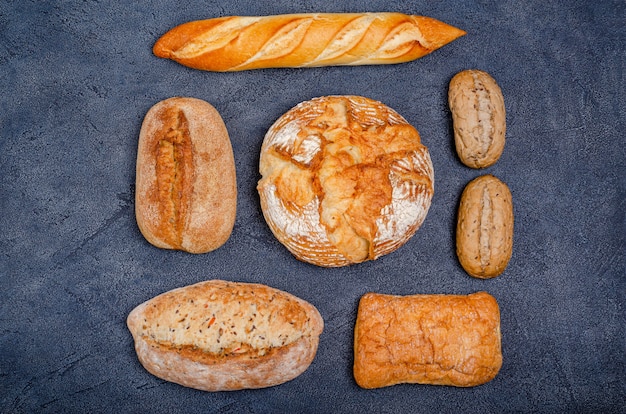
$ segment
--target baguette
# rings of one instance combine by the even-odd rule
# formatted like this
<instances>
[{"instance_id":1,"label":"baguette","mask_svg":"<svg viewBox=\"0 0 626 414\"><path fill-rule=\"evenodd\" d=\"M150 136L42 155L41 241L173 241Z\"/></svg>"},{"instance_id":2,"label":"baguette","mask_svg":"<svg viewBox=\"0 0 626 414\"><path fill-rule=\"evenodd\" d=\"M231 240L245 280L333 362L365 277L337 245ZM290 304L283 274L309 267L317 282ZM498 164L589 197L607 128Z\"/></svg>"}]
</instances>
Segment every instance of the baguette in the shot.
<instances>
[{"instance_id":1,"label":"baguette","mask_svg":"<svg viewBox=\"0 0 626 414\"><path fill-rule=\"evenodd\" d=\"M499 307L495 299L487 293L480 292L468 295L423 295L399 296L370 293L364 295L360 300L355 328L354 363L354 377L359 386L367 389L384 387L402 383L411 383L465 387L480 385L493 379L498 373L502 363Z\"/></svg>"},{"instance_id":2,"label":"baguette","mask_svg":"<svg viewBox=\"0 0 626 414\"><path fill-rule=\"evenodd\" d=\"M323 321L317 309L307 302L290 294L264 285L211 280L180 288L164 293L136 307L127 317L127 324L135 342L135 349L140 362L149 372L158 377L184 386L206 391L225 391L273 386L294 379L308 368L315 356L320 335L323 329Z\"/></svg>"},{"instance_id":3,"label":"baguette","mask_svg":"<svg viewBox=\"0 0 626 414\"><path fill-rule=\"evenodd\" d=\"M210 71L237 71L253 69L285 67L308 67L344 65L393 64L415 60L466 34L463 30L429 17L392 13L318 13L314 14L291 14L268 16L231 16L188 22L173 28L158 39L153 48L153 53L158 57L171 59L192 68Z\"/></svg>"},{"instance_id":4,"label":"baguette","mask_svg":"<svg viewBox=\"0 0 626 414\"><path fill-rule=\"evenodd\" d=\"M216 109L208 103L199 99L176 97L159 102L150 109L144 118L139 137L136 170L136 219L141 232L150 243L161 248L181 250L193 253L205 253L216 249L225 243L232 231L235 222L237 194L234 158L229 136L223 121Z\"/></svg>"}]
</instances>

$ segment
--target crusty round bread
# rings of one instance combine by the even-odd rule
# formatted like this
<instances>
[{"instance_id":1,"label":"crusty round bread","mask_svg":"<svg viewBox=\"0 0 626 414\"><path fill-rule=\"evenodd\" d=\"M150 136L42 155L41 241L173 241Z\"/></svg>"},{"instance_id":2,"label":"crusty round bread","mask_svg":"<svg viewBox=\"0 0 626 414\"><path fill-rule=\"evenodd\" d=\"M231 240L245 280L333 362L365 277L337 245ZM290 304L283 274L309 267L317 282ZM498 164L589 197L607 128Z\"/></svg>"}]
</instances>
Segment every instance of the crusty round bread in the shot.
<instances>
[{"instance_id":1,"label":"crusty round bread","mask_svg":"<svg viewBox=\"0 0 626 414\"><path fill-rule=\"evenodd\" d=\"M379 102L359 96L327 96L300 103L278 119L266 134L261 150L260 161L261 178L258 185L262 210L267 223L278 240L300 260L324 267L338 267L375 259L395 250L407 242L423 222L428 212L433 194L433 168L427 148L421 144L419 133L400 115L392 109Z\"/></svg>"}]
</instances>

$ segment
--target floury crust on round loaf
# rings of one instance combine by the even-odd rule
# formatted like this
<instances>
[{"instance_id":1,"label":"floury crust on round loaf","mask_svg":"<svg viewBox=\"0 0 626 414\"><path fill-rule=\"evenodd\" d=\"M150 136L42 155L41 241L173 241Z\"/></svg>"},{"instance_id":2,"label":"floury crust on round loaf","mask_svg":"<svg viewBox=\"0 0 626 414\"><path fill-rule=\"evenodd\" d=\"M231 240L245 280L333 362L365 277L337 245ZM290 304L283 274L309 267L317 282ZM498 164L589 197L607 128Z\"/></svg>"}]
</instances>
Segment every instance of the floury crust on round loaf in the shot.
<instances>
[{"instance_id":1,"label":"floury crust on round loaf","mask_svg":"<svg viewBox=\"0 0 626 414\"><path fill-rule=\"evenodd\" d=\"M128 316L127 323L135 342L135 350L142 365L151 373L157 377L189 387L206 391L224 391L274 386L293 379L305 371L314 359L323 327L323 320L315 307L307 302L288 293L264 285L211 280L173 290L162 294L136 307Z\"/></svg>"},{"instance_id":2,"label":"floury crust on round loaf","mask_svg":"<svg viewBox=\"0 0 626 414\"><path fill-rule=\"evenodd\" d=\"M280 117L268 131L261 148L260 165L261 178L258 187L263 214L274 235L296 258L319 266L338 267L375 259L397 249L408 241L423 222L428 212L433 194L434 172L427 148L422 145L418 131L395 111L379 102L359 96L325 96L301 103Z\"/></svg>"}]
</instances>

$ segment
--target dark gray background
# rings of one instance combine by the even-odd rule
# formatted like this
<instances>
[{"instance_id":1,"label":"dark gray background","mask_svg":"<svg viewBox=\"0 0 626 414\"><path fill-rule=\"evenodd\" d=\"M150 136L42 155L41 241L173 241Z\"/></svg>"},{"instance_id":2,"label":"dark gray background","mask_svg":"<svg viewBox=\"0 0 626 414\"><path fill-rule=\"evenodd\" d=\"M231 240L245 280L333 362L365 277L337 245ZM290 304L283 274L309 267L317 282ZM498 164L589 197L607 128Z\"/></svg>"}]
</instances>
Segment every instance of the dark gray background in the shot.
<instances>
[{"instance_id":1,"label":"dark gray background","mask_svg":"<svg viewBox=\"0 0 626 414\"><path fill-rule=\"evenodd\" d=\"M617 412L626 405L625 341L625 97L625 1L388 1L246 1L1 1L0 11L0 413L58 412L247 413L294 412ZM425 224L404 247L378 260L340 269L324 269L296 261L273 237L262 217L256 191L258 155L265 132L280 115L301 101L327 94L357 94L380 100L398 111L417 128L430 151L435 169L435 198ZM316 358L308 370L295 380L274 388L225 393L205 393L162 381L146 372L139 364L124 320L134 306L166 290L212 278L263 283L292 293L317 305L326 323ZM237 73L206 73L152 56L152 43L169 28L186 21L236 14L257 15L317 11L331 12L394 11L431 16L466 30L468 35L419 60L394 66L261 70ZM179 95L201 98L213 104L223 116L233 143L238 177L238 214L233 234L223 248L209 254L193 255L154 248L140 234L134 218L134 187L137 138L144 113L159 100ZM472 389L402 384L379 390L361 390L351 375L353 326L359 297L369 291L397 294L434 293L465 294L485 289L497 298L501 308L504 364L494 381ZM483 173L493 173L509 185L513 195L516 220L513 257L503 276L487 281L471 278L459 267L454 250L455 209L466 182ZM481 172L464 167L455 156L447 99L447 83L456 72L475 67L490 72L503 88L507 110L507 144L499 163Z\"/></svg>"}]
</instances>

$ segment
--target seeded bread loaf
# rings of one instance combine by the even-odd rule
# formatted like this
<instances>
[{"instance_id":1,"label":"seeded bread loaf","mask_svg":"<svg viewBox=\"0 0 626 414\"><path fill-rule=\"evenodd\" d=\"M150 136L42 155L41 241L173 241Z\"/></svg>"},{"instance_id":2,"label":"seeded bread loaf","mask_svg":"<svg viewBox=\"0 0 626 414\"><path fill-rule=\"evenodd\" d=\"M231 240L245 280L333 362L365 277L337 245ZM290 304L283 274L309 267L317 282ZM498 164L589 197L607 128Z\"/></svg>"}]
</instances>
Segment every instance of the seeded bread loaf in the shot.
<instances>
[{"instance_id":1,"label":"seeded bread loaf","mask_svg":"<svg viewBox=\"0 0 626 414\"><path fill-rule=\"evenodd\" d=\"M485 168L495 164L502 154L505 145L506 125L506 113L503 94L495 79L486 72L479 70L466 70L456 74L450 82L448 96L449 104L452 116L456 151L461 161L467 166L473 168Z\"/></svg>"},{"instance_id":2,"label":"seeded bread loaf","mask_svg":"<svg viewBox=\"0 0 626 414\"><path fill-rule=\"evenodd\" d=\"M153 51L156 56L171 59L192 68L213 71L235 71L275 67L302 67L340 65L390 64L410 61L421 57L464 35L464 31L429 17L407 15L400 13L318 13L314 14L295 14L268 16L231 16L188 22L172 29L163 35L154 45Z\"/></svg>"},{"instance_id":3,"label":"seeded bread loaf","mask_svg":"<svg viewBox=\"0 0 626 414\"><path fill-rule=\"evenodd\" d=\"M308 368L315 356L320 335L323 329L323 321L317 309L307 302L288 293L263 285L211 280L166 292L136 307L128 316L127 325L135 341L135 347L139 360L148 371L157 377L189 387L207 391L223 391L274 386L293 379Z\"/></svg>"},{"instance_id":4,"label":"seeded bread loaf","mask_svg":"<svg viewBox=\"0 0 626 414\"><path fill-rule=\"evenodd\" d=\"M462 193L457 216L456 243L456 252L460 263L467 273L471 276L484 279L498 276L505 270L512 256L514 229L514 217L512 195L507 185L496 177L490 174L486 174L478 177L469 182Z\"/></svg>"}]
</instances>

